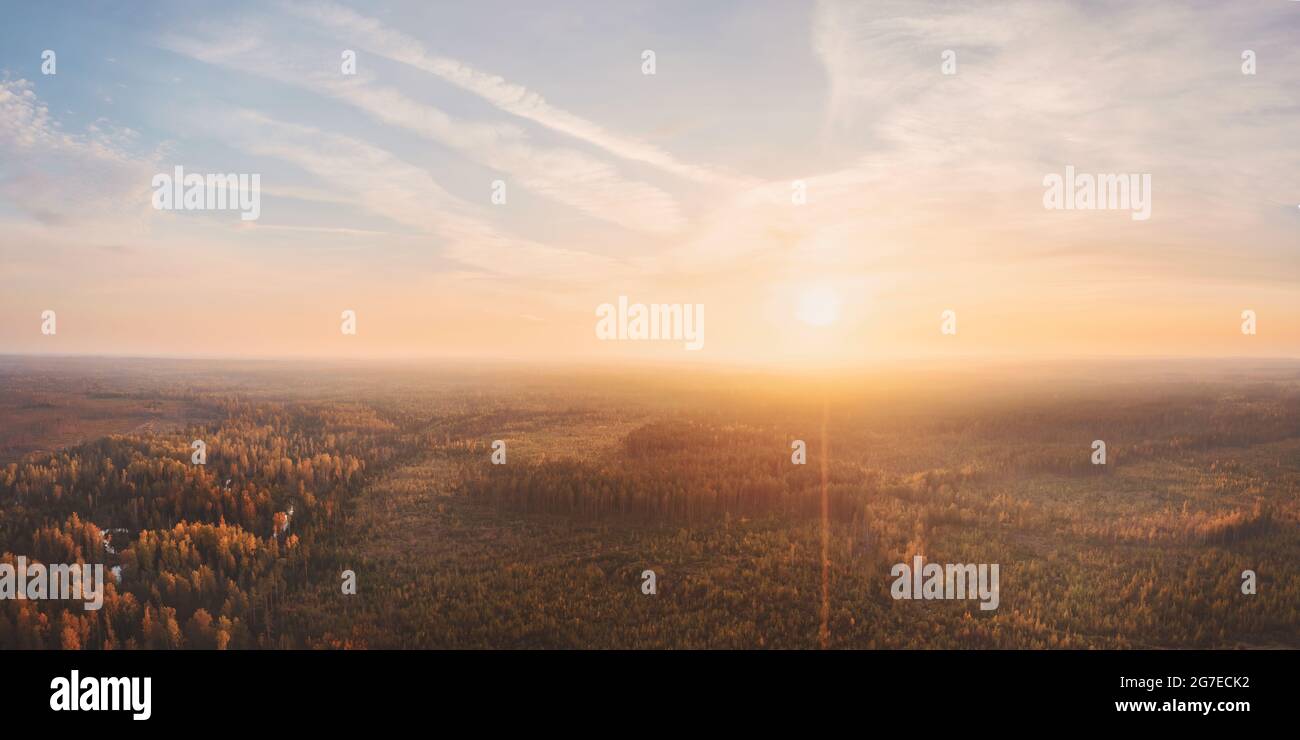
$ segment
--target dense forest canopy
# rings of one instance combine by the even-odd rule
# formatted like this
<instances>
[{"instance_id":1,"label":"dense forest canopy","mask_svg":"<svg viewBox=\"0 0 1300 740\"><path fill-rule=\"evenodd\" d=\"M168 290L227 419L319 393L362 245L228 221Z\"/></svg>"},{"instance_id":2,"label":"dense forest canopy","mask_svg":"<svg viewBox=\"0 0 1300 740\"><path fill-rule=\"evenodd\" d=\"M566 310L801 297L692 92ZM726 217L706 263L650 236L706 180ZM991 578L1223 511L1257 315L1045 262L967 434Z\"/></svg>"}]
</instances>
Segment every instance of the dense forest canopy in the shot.
<instances>
[{"instance_id":1,"label":"dense forest canopy","mask_svg":"<svg viewBox=\"0 0 1300 740\"><path fill-rule=\"evenodd\" d=\"M73 362L35 383L30 368L0 364L0 406L10 418L0 449L38 448L0 461L0 562L101 563L110 574L99 611L64 601L0 600L0 648L526 647L810 647L818 645L817 593L828 588L830 647L1299 646L1300 602L1300 377L1293 370L1198 381L992 383L972 394L968 377L935 394L900 382L816 384L797 393L785 380L701 375L680 384L645 376L549 376L492 369L461 373L255 370L206 371L183 365L87 374ZM1003 595L996 613L965 603L900 604L889 597L889 567L919 554L942 561L1002 563ZM71 418L94 418L88 439L41 450L39 443L65 440ZM637 587L646 568L660 573L662 593L646 598ZM1240 574L1258 572L1259 594L1243 595ZM1106 465L1089 460L1094 439L1108 442ZM344 570L362 584L356 596L339 589ZM490 462L496 439L509 451L505 465ZM827 536L828 583L821 584L823 527ZM807 449L807 465L792 461L796 441Z\"/></svg>"}]
</instances>

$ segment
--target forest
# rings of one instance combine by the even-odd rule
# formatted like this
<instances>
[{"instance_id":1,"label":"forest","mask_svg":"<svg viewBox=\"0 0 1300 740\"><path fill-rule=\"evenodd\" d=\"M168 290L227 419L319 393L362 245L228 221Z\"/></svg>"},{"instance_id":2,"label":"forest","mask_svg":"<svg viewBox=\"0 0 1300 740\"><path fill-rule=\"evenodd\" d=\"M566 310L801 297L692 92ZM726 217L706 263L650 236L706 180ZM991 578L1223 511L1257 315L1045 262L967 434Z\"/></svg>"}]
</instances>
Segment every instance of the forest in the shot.
<instances>
[{"instance_id":1,"label":"forest","mask_svg":"<svg viewBox=\"0 0 1300 740\"><path fill-rule=\"evenodd\" d=\"M399 648L1300 648L1300 366L1284 363L1238 366L1043 368L803 379L755 373L692 371L677 376L582 369L531 370L509 367L336 366L106 360L0 358L0 561L103 564L109 573L102 610L54 600L0 600L0 648L93 649ZM1001 605L987 613L969 601L897 601L889 596L890 568L919 554L934 562L1001 564ZM1093 459L1095 440L1106 442L1105 465ZM497 440L504 442L505 463L491 461ZM655 573L656 591L641 589L647 570ZM1258 578L1250 594L1242 586L1246 570ZM196 463L194 441L202 441L206 458Z\"/></svg>"}]
</instances>

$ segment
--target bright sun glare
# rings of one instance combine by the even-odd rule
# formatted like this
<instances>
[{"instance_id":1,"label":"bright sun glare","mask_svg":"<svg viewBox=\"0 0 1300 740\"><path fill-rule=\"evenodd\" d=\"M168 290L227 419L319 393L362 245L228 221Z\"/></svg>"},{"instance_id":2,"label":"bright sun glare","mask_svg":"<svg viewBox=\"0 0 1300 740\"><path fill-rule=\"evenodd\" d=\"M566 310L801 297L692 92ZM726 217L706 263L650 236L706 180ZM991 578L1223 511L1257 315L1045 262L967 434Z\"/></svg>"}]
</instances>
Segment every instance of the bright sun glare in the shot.
<instances>
[{"instance_id":1,"label":"bright sun glare","mask_svg":"<svg viewBox=\"0 0 1300 740\"><path fill-rule=\"evenodd\" d=\"M839 315L840 301L838 293L829 286L820 285L807 287L799 297L796 309L796 317L805 323L815 326L826 326L835 322Z\"/></svg>"}]
</instances>

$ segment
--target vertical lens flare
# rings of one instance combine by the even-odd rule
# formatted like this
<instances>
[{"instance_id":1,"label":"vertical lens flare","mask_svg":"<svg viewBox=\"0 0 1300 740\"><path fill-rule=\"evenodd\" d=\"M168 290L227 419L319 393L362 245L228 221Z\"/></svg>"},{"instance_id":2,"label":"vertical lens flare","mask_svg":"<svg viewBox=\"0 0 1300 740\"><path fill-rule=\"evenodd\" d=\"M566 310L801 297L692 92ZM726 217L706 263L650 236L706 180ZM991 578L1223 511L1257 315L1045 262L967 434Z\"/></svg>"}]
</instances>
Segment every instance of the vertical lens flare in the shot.
<instances>
[{"instance_id":1,"label":"vertical lens flare","mask_svg":"<svg viewBox=\"0 0 1300 740\"><path fill-rule=\"evenodd\" d=\"M828 402L824 396L821 432L820 471L821 483L820 487L821 499L821 591L822 597L820 615L819 644L822 649L829 648L829 525L828 476L829 443L827 431Z\"/></svg>"}]
</instances>

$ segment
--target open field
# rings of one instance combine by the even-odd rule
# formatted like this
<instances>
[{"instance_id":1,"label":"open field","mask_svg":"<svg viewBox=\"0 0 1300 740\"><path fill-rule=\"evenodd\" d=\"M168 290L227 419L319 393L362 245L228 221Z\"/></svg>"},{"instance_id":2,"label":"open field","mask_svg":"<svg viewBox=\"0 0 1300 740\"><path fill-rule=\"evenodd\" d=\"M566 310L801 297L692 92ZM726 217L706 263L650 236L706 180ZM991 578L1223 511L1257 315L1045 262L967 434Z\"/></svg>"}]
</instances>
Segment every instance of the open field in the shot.
<instances>
[{"instance_id":1,"label":"open field","mask_svg":"<svg viewBox=\"0 0 1300 740\"><path fill-rule=\"evenodd\" d=\"M1300 647L1300 363L1127 363L891 371L803 378L716 370L647 369L638 373L558 368L372 366L0 358L0 398L6 443L19 455L0 468L0 553L48 562L100 562L121 570L97 613L48 602L0 602L0 647L1011 648ZM892 597L892 568L921 554L928 562L998 564L998 606L984 611L976 599L902 600ZM190 461L194 438L208 445L205 465ZM807 464L792 463L793 441L806 442ZM1106 464L1092 463L1094 440L1106 441ZM505 441L506 462L492 464L493 440ZM356 594L343 593L343 571L355 573ZM1255 593L1243 593L1243 571L1256 573ZM646 570L655 572L656 594L642 593Z\"/></svg>"}]
</instances>

